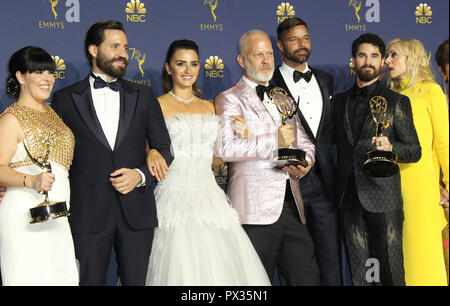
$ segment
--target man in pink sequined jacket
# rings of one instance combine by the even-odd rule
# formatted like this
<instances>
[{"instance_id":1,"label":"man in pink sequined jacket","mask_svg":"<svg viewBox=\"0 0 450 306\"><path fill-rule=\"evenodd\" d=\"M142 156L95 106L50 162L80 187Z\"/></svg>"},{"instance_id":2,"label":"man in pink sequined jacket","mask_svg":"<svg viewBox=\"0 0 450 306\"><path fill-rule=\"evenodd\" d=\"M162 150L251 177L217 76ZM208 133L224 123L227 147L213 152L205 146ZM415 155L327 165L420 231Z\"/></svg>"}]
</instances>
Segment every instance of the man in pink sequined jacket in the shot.
<instances>
[{"instance_id":1,"label":"man in pink sequined jacket","mask_svg":"<svg viewBox=\"0 0 450 306\"><path fill-rule=\"evenodd\" d=\"M275 268L277 268L281 285L320 285L319 274L314 253L314 245L306 227L303 206L298 179L307 173L315 161L315 149L304 130L297 115L286 125L281 125L279 112L269 97L270 83L274 70L274 56L271 42L267 34L259 30L252 30L242 35L239 41L239 54L237 58L243 73L242 77L236 85L218 95L215 101L216 112L220 117L220 125L216 148L216 155L221 157L225 162L229 162L229 179L227 191L232 206L238 213L242 224L260 257L270 279L273 280ZM272 162L273 150L290 146L304 150L309 166L286 166L281 170L273 167Z\"/></svg>"}]
</instances>

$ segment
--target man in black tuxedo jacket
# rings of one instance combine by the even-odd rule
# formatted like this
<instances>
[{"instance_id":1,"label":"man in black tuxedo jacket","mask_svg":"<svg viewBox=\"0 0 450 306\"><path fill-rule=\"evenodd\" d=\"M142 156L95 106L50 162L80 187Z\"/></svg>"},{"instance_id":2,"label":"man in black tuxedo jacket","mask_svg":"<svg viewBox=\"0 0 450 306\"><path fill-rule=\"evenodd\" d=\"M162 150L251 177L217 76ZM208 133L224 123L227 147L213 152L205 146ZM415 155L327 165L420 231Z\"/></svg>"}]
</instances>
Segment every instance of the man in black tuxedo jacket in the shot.
<instances>
[{"instance_id":1,"label":"man in black tuxedo jacket","mask_svg":"<svg viewBox=\"0 0 450 306\"><path fill-rule=\"evenodd\" d=\"M350 266L353 285L373 285L379 280L385 285L405 285L402 246L403 216L403 206L399 173L389 177L372 177L363 173L362 166L365 160L365 153L374 150L392 151L398 155L398 161L402 163L417 162L421 156L421 148L414 125L410 102L408 98L389 89L378 79L384 61L385 51L385 44L376 34L362 34L352 44L352 54L356 69L356 84L346 92L335 96L333 102L334 129L338 152L337 183L337 193L342 225L344 231L343 235ZM387 117L392 119L389 125L384 131L382 137L376 137L376 127L369 108L369 100L375 96L383 96L387 101Z\"/></svg>"},{"instance_id":2,"label":"man in black tuxedo jacket","mask_svg":"<svg viewBox=\"0 0 450 306\"><path fill-rule=\"evenodd\" d=\"M91 26L86 36L85 51L93 72L85 79L55 93L53 98L52 105L55 111L70 128L75 136L75 151L72 165L70 169L71 203L69 219L74 240L76 255L80 265L80 285L104 285L112 248L114 247L118 263L118 272L122 285L144 285L145 281L153 237L153 230L157 223L156 209L153 191L154 178L150 173L146 163L146 141L151 148L157 149L170 165L173 158L170 153L170 139L160 107L150 87L141 86L121 79L125 74L128 58L128 44L123 25L117 21L102 21Z\"/></svg>"},{"instance_id":3,"label":"man in black tuxedo jacket","mask_svg":"<svg viewBox=\"0 0 450 306\"><path fill-rule=\"evenodd\" d=\"M311 51L310 37L306 23L298 18L289 18L282 22L277 29L278 38L277 45L283 56L283 64L275 70L272 82L274 86L284 88L295 101L299 100L299 115L302 125L316 148L316 163L309 173L300 179L300 187L305 209L306 224L314 242L316 257L320 272L321 284L337 286L341 285L340 239L339 235L337 207L335 200L335 167L332 156L333 135L332 112L330 100L333 93L333 80L331 75L308 66L307 61Z\"/></svg>"}]
</instances>

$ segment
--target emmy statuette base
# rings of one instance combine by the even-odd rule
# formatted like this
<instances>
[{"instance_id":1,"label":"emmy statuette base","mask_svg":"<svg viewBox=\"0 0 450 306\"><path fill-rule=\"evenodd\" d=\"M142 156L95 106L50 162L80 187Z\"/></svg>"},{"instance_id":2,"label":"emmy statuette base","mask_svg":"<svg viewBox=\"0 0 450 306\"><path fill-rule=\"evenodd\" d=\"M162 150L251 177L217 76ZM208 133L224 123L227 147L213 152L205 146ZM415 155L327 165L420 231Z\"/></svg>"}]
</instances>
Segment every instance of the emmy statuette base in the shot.
<instances>
[{"instance_id":1,"label":"emmy statuette base","mask_svg":"<svg viewBox=\"0 0 450 306\"><path fill-rule=\"evenodd\" d=\"M273 157L272 162L275 168L280 169L286 166L293 165L297 166L298 165L302 165L303 167L307 167L308 163L306 159L306 155L305 151L299 149L285 148L280 148L273 152Z\"/></svg>"},{"instance_id":2,"label":"emmy statuette base","mask_svg":"<svg viewBox=\"0 0 450 306\"><path fill-rule=\"evenodd\" d=\"M56 218L61 217L69 216L70 214L67 208L66 202L45 201L32 208L30 208L30 212L31 218L29 221L30 224L47 221L47 220Z\"/></svg>"},{"instance_id":3,"label":"emmy statuette base","mask_svg":"<svg viewBox=\"0 0 450 306\"><path fill-rule=\"evenodd\" d=\"M397 163L398 157L394 152L388 151L383 151L375 150L366 153L366 160L362 167L364 173L370 176L375 177L389 177L394 175L399 172L399 167Z\"/></svg>"}]
</instances>

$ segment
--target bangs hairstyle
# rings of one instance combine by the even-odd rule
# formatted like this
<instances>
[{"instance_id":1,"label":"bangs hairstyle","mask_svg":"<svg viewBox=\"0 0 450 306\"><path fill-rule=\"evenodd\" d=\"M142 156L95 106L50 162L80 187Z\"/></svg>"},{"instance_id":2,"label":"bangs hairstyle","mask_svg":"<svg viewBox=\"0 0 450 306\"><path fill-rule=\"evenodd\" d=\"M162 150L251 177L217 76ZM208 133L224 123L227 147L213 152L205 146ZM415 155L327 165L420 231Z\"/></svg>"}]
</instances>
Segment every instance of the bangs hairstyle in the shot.
<instances>
[{"instance_id":1,"label":"bangs hairstyle","mask_svg":"<svg viewBox=\"0 0 450 306\"><path fill-rule=\"evenodd\" d=\"M399 53L407 58L406 63L406 77L411 79L405 88L414 87L417 83L422 81L435 82L435 78L431 69L430 59L422 43L416 39L406 39L398 38L391 41L388 45L387 50L394 49ZM388 80L392 89L399 90L401 87L400 78L398 78Z\"/></svg>"},{"instance_id":2,"label":"bangs hairstyle","mask_svg":"<svg viewBox=\"0 0 450 306\"><path fill-rule=\"evenodd\" d=\"M14 53L10 60L9 65L9 71L11 75L18 71L19 71L23 74L27 73L32 73L38 71L45 71L47 70L53 73L56 69L56 65L53 59L46 51L39 47L29 46L21 49Z\"/></svg>"},{"instance_id":3,"label":"bangs hairstyle","mask_svg":"<svg viewBox=\"0 0 450 306\"><path fill-rule=\"evenodd\" d=\"M32 73L38 71L49 71L53 73L56 69L56 65L53 59L46 51L39 47L31 46L27 46L15 52L11 57L8 65L9 75L7 79L6 89L9 96L13 98L18 98L20 93L20 86L18 81L16 77L17 70L23 74L28 73Z\"/></svg>"},{"instance_id":4,"label":"bangs hairstyle","mask_svg":"<svg viewBox=\"0 0 450 306\"><path fill-rule=\"evenodd\" d=\"M199 56L199 48L197 44L193 41L184 39L185 40L176 40L172 42L168 49L166 56L165 62L169 65L172 58L177 50L192 50L196 52L197 56ZM163 64L162 73L162 77L164 93L167 93L173 89L173 83L172 76L168 74ZM195 82L192 87L194 95L199 98L204 99L204 94L198 87Z\"/></svg>"}]
</instances>

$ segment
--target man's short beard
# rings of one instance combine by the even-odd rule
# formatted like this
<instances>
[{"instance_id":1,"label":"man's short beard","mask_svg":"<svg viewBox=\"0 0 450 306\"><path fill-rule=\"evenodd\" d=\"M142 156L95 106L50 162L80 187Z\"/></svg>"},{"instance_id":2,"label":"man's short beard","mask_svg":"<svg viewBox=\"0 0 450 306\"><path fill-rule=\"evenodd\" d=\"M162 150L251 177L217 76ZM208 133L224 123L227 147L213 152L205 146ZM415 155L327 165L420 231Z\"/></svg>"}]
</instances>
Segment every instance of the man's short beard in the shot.
<instances>
[{"instance_id":1,"label":"man's short beard","mask_svg":"<svg viewBox=\"0 0 450 306\"><path fill-rule=\"evenodd\" d=\"M128 62L126 58L121 57L117 57L109 60L100 53L98 53L98 55L96 59L96 63L99 69L103 71L106 74L114 78L119 78L123 77L126 73L126 68L128 64ZM115 67L114 68L113 63L118 60L122 60L126 63L124 67Z\"/></svg>"},{"instance_id":2,"label":"man's short beard","mask_svg":"<svg viewBox=\"0 0 450 306\"><path fill-rule=\"evenodd\" d=\"M293 53L285 52L283 55L283 57L287 59L296 63L301 64L305 63L308 60L311 53L311 50L306 48L301 48L297 50L296 49ZM304 55L296 56L295 53L296 51L300 51L302 50L306 51L306 55ZM288 50L287 49L284 45L284 50Z\"/></svg>"},{"instance_id":3,"label":"man's short beard","mask_svg":"<svg viewBox=\"0 0 450 306\"><path fill-rule=\"evenodd\" d=\"M245 69L248 75L258 82L262 82L266 83L270 81L272 79L274 71L274 67L272 67L272 69L269 75L266 77L261 73L256 71L250 63L244 58L244 63L246 68Z\"/></svg>"},{"instance_id":4,"label":"man's short beard","mask_svg":"<svg viewBox=\"0 0 450 306\"><path fill-rule=\"evenodd\" d=\"M361 69L356 69L356 74L359 80L365 82L369 82L379 77L381 69L376 69L372 66L370 67L374 69L374 71L375 72L371 73L368 71L362 71L363 68L366 68L364 67L359 68Z\"/></svg>"}]
</instances>

